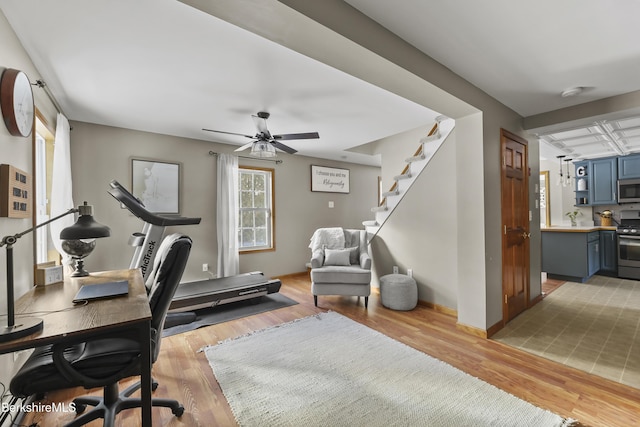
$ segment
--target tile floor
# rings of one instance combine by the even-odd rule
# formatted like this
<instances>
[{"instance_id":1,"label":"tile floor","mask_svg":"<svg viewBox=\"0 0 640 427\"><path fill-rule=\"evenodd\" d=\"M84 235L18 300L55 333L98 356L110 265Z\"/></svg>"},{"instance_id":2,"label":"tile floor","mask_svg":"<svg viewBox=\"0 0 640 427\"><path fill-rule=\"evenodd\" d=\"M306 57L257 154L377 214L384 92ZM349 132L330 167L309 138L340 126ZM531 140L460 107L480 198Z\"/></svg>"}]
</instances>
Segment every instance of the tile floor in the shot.
<instances>
[{"instance_id":1,"label":"tile floor","mask_svg":"<svg viewBox=\"0 0 640 427\"><path fill-rule=\"evenodd\" d=\"M567 282L546 296L541 302L512 321L492 338L503 343L523 350L636 388L640 388L640 281L594 276L586 283Z\"/></svg>"}]
</instances>

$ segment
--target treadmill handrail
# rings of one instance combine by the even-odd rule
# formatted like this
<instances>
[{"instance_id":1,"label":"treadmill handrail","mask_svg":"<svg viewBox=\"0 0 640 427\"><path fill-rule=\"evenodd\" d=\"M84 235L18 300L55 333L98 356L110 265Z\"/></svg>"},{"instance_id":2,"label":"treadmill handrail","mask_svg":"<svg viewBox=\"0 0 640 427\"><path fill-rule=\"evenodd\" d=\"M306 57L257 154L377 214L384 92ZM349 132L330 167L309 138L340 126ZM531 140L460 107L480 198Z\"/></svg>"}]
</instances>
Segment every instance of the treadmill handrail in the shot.
<instances>
[{"instance_id":1,"label":"treadmill handrail","mask_svg":"<svg viewBox=\"0 0 640 427\"><path fill-rule=\"evenodd\" d=\"M189 225L198 224L201 222L201 218L184 217L171 215L171 216L160 215L152 213L145 208L143 203L132 194L114 179L109 185L113 188L107 192L110 194L127 208L132 213L137 217L150 224L160 226Z\"/></svg>"}]
</instances>

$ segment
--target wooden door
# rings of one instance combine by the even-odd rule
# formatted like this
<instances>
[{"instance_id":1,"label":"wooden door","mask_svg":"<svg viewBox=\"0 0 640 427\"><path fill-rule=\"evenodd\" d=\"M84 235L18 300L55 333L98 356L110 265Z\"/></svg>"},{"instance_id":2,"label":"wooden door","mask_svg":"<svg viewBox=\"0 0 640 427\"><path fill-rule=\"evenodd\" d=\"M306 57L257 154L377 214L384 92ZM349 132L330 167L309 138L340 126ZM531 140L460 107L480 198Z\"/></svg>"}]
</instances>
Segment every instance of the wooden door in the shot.
<instances>
[{"instance_id":1,"label":"wooden door","mask_svg":"<svg viewBox=\"0 0 640 427\"><path fill-rule=\"evenodd\" d=\"M501 128L501 147L502 161L501 184L502 244L503 324L508 322L527 308L529 300L530 271L529 256L529 231L528 180L529 175L527 149L527 141Z\"/></svg>"}]
</instances>

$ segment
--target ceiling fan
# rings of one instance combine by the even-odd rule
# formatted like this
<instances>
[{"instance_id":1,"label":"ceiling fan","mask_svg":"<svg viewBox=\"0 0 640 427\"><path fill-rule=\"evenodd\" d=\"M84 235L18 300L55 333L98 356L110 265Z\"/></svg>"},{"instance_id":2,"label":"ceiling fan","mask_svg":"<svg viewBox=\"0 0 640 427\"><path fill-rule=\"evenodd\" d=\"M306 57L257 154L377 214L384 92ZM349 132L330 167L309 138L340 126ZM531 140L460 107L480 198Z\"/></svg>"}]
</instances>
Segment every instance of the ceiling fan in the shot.
<instances>
[{"instance_id":1,"label":"ceiling fan","mask_svg":"<svg viewBox=\"0 0 640 427\"><path fill-rule=\"evenodd\" d=\"M257 128L257 133L253 136L237 133L208 129L203 128L202 130L212 132L226 134L243 136L254 140L238 148L234 151L242 151L251 148L251 155L259 157L271 157L275 156L275 148L293 155L298 151L280 142L280 141L285 140L315 139L319 138L318 132L288 134L272 135L268 129L266 121L271 114L267 112L258 112L257 115L251 115Z\"/></svg>"}]
</instances>

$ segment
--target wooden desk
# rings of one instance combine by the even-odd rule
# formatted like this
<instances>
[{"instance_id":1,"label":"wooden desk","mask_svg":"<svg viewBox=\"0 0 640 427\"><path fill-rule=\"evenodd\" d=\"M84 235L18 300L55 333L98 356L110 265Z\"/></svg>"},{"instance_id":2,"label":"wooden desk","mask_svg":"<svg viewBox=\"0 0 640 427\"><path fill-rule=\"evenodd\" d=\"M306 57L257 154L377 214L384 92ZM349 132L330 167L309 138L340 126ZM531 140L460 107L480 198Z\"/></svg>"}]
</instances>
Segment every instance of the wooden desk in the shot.
<instances>
[{"instance_id":1,"label":"wooden desk","mask_svg":"<svg viewBox=\"0 0 640 427\"><path fill-rule=\"evenodd\" d=\"M151 337L151 312L140 269L94 272L89 277L75 278L68 278L62 283L33 288L16 301L16 324L20 321L21 313L29 313L29 316L42 318L44 322L43 330L28 336L0 344L0 353L6 353L68 341L78 341L94 336L99 332L138 329L143 353L148 356L141 358L141 395L143 400L142 411L142 425L151 427L151 366L152 360ZM86 284L109 282L120 280L129 280L129 294L125 297L92 301L85 305L73 305L72 300L79 288Z\"/></svg>"}]
</instances>

